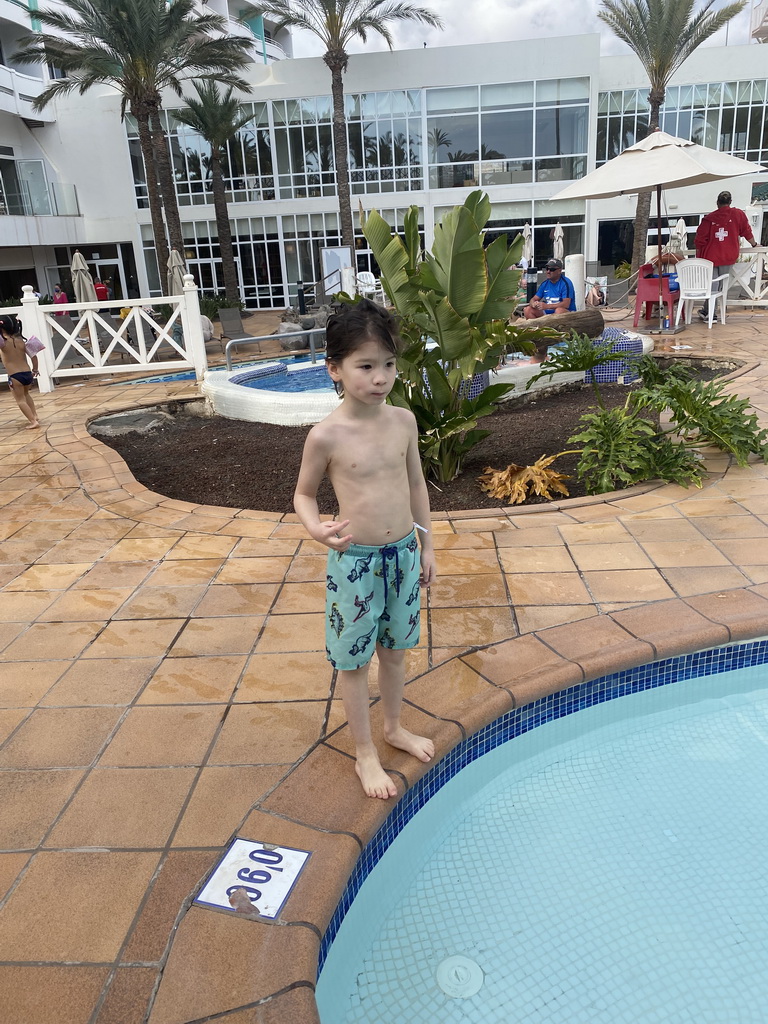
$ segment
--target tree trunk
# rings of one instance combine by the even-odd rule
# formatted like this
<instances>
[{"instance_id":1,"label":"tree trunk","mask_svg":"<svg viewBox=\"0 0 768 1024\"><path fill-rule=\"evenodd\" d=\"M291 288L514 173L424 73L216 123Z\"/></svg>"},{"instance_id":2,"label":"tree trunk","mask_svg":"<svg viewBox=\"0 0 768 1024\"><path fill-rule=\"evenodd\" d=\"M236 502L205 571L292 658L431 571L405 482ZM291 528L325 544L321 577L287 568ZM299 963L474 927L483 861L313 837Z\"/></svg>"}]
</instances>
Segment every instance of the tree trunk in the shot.
<instances>
[{"instance_id":1,"label":"tree trunk","mask_svg":"<svg viewBox=\"0 0 768 1024\"><path fill-rule=\"evenodd\" d=\"M211 176L211 186L216 220L219 245L222 259L225 293L228 300L235 301L240 299L229 218L221 162L221 150L211 144L210 162Z\"/></svg>"},{"instance_id":2,"label":"tree trunk","mask_svg":"<svg viewBox=\"0 0 768 1024\"><path fill-rule=\"evenodd\" d=\"M335 167L339 208L339 217L342 245L349 246L354 255L354 230L351 207L349 172L348 147L344 104L343 73L347 65L347 55L342 51L338 53L328 51L324 56L324 60L331 72L333 115L332 129Z\"/></svg>"},{"instance_id":3,"label":"tree trunk","mask_svg":"<svg viewBox=\"0 0 768 1024\"><path fill-rule=\"evenodd\" d=\"M647 235L650 216L651 203L653 192L638 194L635 219L632 261L632 273L636 274L640 267L646 262L645 257L647 245ZM664 91L658 93L652 91L649 97L650 112L649 121L649 133L658 128L660 107L664 100ZM636 291L636 285L631 290Z\"/></svg>"},{"instance_id":4,"label":"tree trunk","mask_svg":"<svg viewBox=\"0 0 768 1024\"><path fill-rule=\"evenodd\" d=\"M534 331L539 327L557 330L564 336L574 331L582 335L586 335L594 340L601 334L604 328L604 318L598 307L592 307L584 310L559 314L545 315L534 321L526 321L527 331ZM558 337L551 337L539 339L527 333L524 339L533 341L539 351L545 350L550 345L555 344L562 339Z\"/></svg>"},{"instance_id":5,"label":"tree trunk","mask_svg":"<svg viewBox=\"0 0 768 1024\"><path fill-rule=\"evenodd\" d=\"M150 126L153 148L157 164L160 190L162 197L171 249L176 249L183 258L184 247L177 198L166 137L162 127L159 102L150 107Z\"/></svg>"},{"instance_id":6,"label":"tree trunk","mask_svg":"<svg viewBox=\"0 0 768 1024\"><path fill-rule=\"evenodd\" d=\"M147 110L132 107L132 113L137 121L139 141L143 159L150 211L161 290L163 291L163 276L166 271L169 252L165 224L163 218L162 202L158 186L158 179L149 126Z\"/></svg>"}]
</instances>

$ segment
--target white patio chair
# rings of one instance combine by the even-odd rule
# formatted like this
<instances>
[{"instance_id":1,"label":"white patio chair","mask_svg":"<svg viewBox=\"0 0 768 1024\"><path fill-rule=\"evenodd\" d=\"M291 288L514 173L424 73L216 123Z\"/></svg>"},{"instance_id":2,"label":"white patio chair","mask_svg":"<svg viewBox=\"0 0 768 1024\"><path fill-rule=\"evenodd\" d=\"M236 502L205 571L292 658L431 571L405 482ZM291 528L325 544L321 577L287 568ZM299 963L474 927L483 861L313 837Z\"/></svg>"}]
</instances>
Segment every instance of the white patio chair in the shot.
<instances>
[{"instance_id":1,"label":"white patio chair","mask_svg":"<svg viewBox=\"0 0 768 1024\"><path fill-rule=\"evenodd\" d=\"M714 265L711 261L699 258L688 258L677 264L675 268L677 274L680 292L675 323L679 323L681 315L685 311L685 323L690 325L692 311L694 303L706 302L708 306L708 328L711 329L716 310L716 303L720 303L720 322L725 322L726 302L729 274L727 273L713 277Z\"/></svg>"},{"instance_id":2,"label":"white patio chair","mask_svg":"<svg viewBox=\"0 0 768 1024\"><path fill-rule=\"evenodd\" d=\"M371 299L375 301L377 296L381 292L381 287L380 283L372 272L368 271L362 271L357 273L357 290L363 297Z\"/></svg>"}]
</instances>

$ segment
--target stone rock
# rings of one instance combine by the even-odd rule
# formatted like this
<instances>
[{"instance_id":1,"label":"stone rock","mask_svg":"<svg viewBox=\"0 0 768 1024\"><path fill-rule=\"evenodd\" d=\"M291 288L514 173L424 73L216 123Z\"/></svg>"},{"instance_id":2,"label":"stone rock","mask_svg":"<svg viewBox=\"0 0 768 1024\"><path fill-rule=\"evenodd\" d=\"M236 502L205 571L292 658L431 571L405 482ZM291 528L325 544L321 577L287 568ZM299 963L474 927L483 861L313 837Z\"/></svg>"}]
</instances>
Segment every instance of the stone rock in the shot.
<instances>
[{"instance_id":1,"label":"stone rock","mask_svg":"<svg viewBox=\"0 0 768 1024\"><path fill-rule=\"evenodd\" d=\"M283 351L291 352L305 350L309 347L309 340L307 336L306 338L282 338L280 342L280 346Z\"/></svg>"},{"instance_id":2,"label":"stone rock","mask_svg":"<svg viewBox=\"0 0 768 1024\"><path fill-rule=\"evenodd\" d=\"M330 316L330 312L321 307L321 308L317 313L314 318L315 326L319 328L321 327L325 327Z\"/></svg>"},{"instance_id":3,"label":"stone rock","mask_svg":"<svg viewBox=\"0 0 768 1024\"><path fill-rule=\"evenodd\" d=\"M301 318L299 322L302 330L309 330L313 329L316 325L316 318L313 316L309 317L305 317Z\"/></svg>"}]
</instances>

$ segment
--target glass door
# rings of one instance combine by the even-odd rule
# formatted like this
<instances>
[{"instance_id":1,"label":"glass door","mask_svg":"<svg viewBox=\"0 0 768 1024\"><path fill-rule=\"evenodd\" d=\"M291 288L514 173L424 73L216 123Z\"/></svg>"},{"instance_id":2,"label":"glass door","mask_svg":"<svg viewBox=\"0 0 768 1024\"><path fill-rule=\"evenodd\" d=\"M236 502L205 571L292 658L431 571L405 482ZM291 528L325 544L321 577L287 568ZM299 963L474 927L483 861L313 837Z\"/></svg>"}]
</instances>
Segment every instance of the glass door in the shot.
<instances>
[{"instance_id":1,"label":"glass door","mask_svg":"<svg viewBox=\"0 0 768 1024\"><path fill-rule=\"evenodd\" d=\"M52 215L51 207L47 181L43 162L39 160L18 160L17 165L17 170L25 205L31 215Z\"/></svg>"}]
</instances>

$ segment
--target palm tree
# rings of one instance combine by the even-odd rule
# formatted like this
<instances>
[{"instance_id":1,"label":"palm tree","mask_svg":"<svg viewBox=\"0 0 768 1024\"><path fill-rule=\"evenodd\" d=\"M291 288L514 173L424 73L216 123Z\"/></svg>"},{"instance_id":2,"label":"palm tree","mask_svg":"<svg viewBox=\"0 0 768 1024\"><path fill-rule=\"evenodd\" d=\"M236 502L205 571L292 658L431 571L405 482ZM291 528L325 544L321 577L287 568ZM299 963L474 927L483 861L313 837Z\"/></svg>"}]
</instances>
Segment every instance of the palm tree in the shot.
<instances>
[{"instance_id":1,"label":"palm tree","mask_svg":"<svg viewBox=\"0 0 768 1024\"><path fill-rule=\"evenodd\" d=\"M267 14L276 21L276 28L293 27L309 31L321 41L325 48L323 59L330 70L333 107L333 139L342 245L354 247L354 233L350 195L347 135L343 89L343 76L348 64L347 46L356 36L366 43L369 31L381 35L391 49L394 44L387 23L395 21L418 21L437 28L442 28L441 19L429 9L394 0L294 0L260 0L244 12L243 17Z\"/></svg>"},{"instance_id":2,"label":"palm tree","mask_svg":"<svg viewBox=\"0 0 768 1024\"><path fill-rule=\"evenodd\" d=\"M227 143L252 117L251 112L242 107L230 88L222 95L214 81L193 84L198 98L186 97L187 107L172 111L174 119L189 127L204 139L210 146L209 166L218 237L222 260L226 297L230 300L240 299L222 166L223 153Z\"/></svg>"},{"instance_id":3,"label":"palm tree","mask_svg":"<svg viewBox=\"0 0 768 1024\"><path fill-rule=\"evenodd\" d=\"M63 0L62 7L35 10L35 17L55 34L30 33L22 38L14 59L30 63L53 64L66 76L50 83L32 105L41 111L53 98L76 91L82 94L95 85L106 83L121 93L121 118L128 110L136 121L146 177L151 217L160 274L164 272L168 256L168 243L182 253L183 240L169 153L161 121L162 91L167 88L182 96L181 81L191 77L214 77L225 85L247 89L247 84L237 75L251 63L249 54L254 42L239 36L212 36L212 32L225 32L226 20L217 14L196 14L195 0Z\"/></svg>"},{"instance_id":4,"label":"palm tree","mask_svg":"<svg viewBox=\"0 0 768 1024\"><path fill-rule=\"evenodd\" d=\"M706 0L700 10L694 14L695 0L602 0L598 16L639 58L650 81L648 132L659 126L659 111L665 100L666 88L672 76L695 50L745 7L747 0L738 0L710 13L715 0ZM635 222L632 268L635 272L644 263L651 198L651 192L638 194Z\"/></svg>"}]
</instances>

